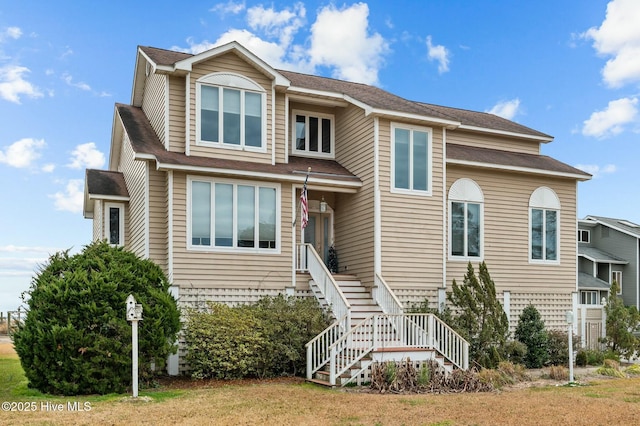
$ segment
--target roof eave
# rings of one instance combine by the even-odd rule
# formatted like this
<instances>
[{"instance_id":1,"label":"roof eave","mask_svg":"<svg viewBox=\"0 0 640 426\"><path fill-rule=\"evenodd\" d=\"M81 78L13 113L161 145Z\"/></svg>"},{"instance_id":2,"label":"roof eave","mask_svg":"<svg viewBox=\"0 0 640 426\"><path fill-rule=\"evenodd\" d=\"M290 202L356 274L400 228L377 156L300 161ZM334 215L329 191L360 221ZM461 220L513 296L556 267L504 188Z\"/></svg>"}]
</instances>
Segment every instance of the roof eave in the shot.
<instances>
[{"instance_id":1,"label":"roof eave","mask_svg":"<svg viewBox=\"0 0 640 426\"><path fill-rule=\"evenodd\" d=\"M460 130L466 130L476 132L493 134L502 136L518 138L531 140L539 142L546 143L552 142L554 138L550 136L546 135L545 136L514 132L507 131L488 128L461 124L459 127Z\"/></svg>"},{"instance_id":2,"label":"roof eave","mask_svg":"<svg viewBox=\"0 0 640 426\"><path fill-rule=\"evenodd\" d=\"M571 173L524 167L485 163L453 159L447 159L445 163L450 164L477 167L525 173L543 175L566 178L575 179L581 181L586 181L591 179L591 177L580 174Z\"/></svg>"}]
</instances>

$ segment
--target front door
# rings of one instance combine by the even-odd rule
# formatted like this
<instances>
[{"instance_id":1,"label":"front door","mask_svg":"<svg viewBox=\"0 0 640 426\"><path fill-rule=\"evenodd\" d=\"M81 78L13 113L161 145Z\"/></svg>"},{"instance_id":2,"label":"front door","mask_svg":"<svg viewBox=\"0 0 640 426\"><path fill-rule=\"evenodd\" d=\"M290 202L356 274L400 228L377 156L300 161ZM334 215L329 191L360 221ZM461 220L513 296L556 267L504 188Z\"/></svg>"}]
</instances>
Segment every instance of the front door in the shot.
<instances>
[{"instance_id":1,"label":"front door","mask_svg":"<svg viewBox=\"0 0 640 426\"><path fill-rule=\"evenodd\" d=\"M305 242L313 245L316 251L323 260L326 266L328 265L329 249L331 242L332 230L331 225L331 214L329 213L309 212L309 219L307 225L304 230L304 240Z\"/></svg>"}]
</instances>

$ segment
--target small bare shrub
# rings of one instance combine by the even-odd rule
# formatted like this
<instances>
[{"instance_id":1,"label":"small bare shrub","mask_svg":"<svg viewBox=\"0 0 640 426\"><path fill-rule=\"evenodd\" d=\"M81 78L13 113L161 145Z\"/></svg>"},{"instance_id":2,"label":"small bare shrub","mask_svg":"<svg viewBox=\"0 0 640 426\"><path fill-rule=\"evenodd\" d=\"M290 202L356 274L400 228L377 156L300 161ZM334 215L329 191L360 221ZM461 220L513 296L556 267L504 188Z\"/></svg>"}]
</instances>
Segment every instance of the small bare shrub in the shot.
<instances>
[{"instance_id":1,"label":"small bare shrub","mask_svg":"<svg viewBox=\"0 0 640 426\"><path fill-rule=\"evenodd\" d=\"M549 369L549 378L554 380L561 381L568 380L569 378L569 369L563 366L550 366Z\"/></svg>"},{"instance_id":2,"label":"small bare shrub","mask_svg":"<svg viewBox=\"0 0 640 426\"><path fill-rule=\"evenodd\" d=\"M504 361L499 363L498 367L498 371L502 374L511 378L516 382L521 381L531 381L531 376L529 375L525 366L521 364L515 364L508 361Z\"/></svg>"}]
</instances>

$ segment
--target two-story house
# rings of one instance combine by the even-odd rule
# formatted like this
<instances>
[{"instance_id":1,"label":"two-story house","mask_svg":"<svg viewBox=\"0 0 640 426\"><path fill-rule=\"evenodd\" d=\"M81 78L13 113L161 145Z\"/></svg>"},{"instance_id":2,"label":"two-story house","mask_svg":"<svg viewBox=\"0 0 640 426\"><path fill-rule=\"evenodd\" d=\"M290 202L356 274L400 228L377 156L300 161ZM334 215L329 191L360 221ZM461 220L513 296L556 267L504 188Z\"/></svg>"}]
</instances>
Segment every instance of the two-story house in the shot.
<instances>
[{"instance_id":1,"label":"two-story house","mask_svg":"<svg viewBox=\"0 0 640 426\"><path fill-rule=\"evenodd\" d=\"M361 308L354 293L365 292L369 304L385 312L400 312L412 303L428 299L434 308L443 302L453 279L461 283L469 260L475 265L485 260L513 325L524 307L533 302L541 312L548 327L564 327L566 311L577 307L576 199L578 181L590 179L590 175L540 153L541 145L553 141L551 136L494 115L410 101L376 87L275 69L235 41L195 55L147 47L138 47L131 102L115 106L108 171L87 170L84 215L93 220L94 239L107 239L157 263L167 272L183 307L209 300L240 304L282 292L301 295L318 294L333 310L337 319L348 313L354 323ZM308 222L303 232L300 226L300 196L307 176ZM339 256L339 275L327 274L325 266L331 244Z\"/></svg>"}]
</instances>

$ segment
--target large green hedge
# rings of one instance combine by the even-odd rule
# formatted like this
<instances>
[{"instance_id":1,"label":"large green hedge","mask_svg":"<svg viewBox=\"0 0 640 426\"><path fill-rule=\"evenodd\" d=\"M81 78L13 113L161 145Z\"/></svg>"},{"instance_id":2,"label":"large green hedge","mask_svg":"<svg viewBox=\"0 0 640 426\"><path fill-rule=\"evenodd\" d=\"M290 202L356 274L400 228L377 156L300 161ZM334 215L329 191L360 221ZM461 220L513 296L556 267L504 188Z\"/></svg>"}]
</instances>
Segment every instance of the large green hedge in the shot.
<instances>
[{"instance_id":1,"label":"large green hedge","mask_svg":"<svg viewBox=\"0 0 640 426\"><path fill-rule=\"evenodd\" d=\"M328 326L329 321L315 299L279 296L263 298L253 305L230 306L212 303L207 311L190 311L187 316L184 332L187 349L187 359L193 378L211 378L230 379L248 377L263 377L301 374L305 371L306 353L305 344Z\"/></svg>"},{"instance_id":2,"label":"large green hedge","mask_svg":"<svg viewBox=\"0 0 640 426\"><path fill-rule=\"evenodd\" d=\"M126 319L125 299L131 293L143 307L143 319L139 324L139 370L142 377L152 377L152 363L157 371L161 371L167 357L176 348L173 344L180 327L180 317L174 297L169 292L170 284L160 268L149 260L143 260L121 248L112 247L105 242L98 242L87 245L81 253L71 256L66 251L52 255L32 281L28 303L29 310L23 326L14 334L14 343L30 386L46 393L69 395L120 392L125 391L131 382L131 325Z\"/></svg>"}]
</instances>

